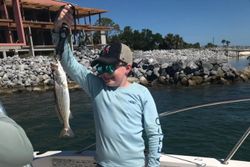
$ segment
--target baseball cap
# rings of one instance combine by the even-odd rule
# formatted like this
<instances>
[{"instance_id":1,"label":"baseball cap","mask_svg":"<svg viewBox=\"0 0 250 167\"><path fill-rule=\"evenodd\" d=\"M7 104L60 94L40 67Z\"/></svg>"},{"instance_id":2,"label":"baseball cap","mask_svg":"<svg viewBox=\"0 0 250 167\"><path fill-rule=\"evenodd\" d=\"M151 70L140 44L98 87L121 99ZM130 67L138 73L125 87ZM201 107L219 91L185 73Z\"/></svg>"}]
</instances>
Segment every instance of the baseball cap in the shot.
<instances>
[{"instance_id":1,"label":"baseball cap","mask_svg":"<svg viewBox=\"0 0 250 167\"><path fill-rule=\"evenodd\" d=\"M106 64L104 65L116 64L120 62L124 62L124 63L132 65L133 61L132 52L128 46L122 43L118 42L115 43L113 43L104 47L99 55L100 56L93 61L92 60L91 66L94 66L98 64Z\"/></svg>"}]
</instances>

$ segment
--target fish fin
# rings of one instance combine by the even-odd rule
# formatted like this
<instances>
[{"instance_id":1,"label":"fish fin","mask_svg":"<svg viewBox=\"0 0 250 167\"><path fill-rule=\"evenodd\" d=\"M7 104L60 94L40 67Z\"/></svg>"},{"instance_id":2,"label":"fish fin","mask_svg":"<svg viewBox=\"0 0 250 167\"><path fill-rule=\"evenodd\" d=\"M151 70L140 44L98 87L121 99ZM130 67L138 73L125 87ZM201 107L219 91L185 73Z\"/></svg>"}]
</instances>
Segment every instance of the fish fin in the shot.
<instances>
[{"instance_id":1,"label":"fish fin","mask_svg":"<svg viewBox=\"0 0 250 167\"><path fill-rule=\"evenodd\" d=\"M75 136L71 128L70 127L68 128L63 128L60 133L60 136L58 137L63 138L73 138Z\"/></svg>"},{"instance_id":2,"label":"fish fin","mask_svg":"<svg viewBox=\"0 0 250 167\"><path fill-rule=\"evenodd\" d=\"M71 111L70 112L69 118L71 119L74 118Z\"/></svg>"}]
</instances>

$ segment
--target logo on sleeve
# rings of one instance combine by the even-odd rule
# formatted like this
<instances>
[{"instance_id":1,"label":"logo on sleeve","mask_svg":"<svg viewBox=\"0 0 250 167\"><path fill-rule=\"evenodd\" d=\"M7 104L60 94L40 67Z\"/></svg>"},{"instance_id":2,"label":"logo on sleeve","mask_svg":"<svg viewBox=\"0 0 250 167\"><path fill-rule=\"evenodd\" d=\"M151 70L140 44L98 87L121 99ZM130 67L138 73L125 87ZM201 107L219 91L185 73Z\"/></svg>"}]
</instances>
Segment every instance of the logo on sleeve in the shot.
<instances>
[{"instance_id":1,"label":"logo on sleeve","mask_svg":"<svg viewBox=\"0 0 250 167\"><path fill-rule=\"evenodd\" d=\"M132 104L135 104L136 102L132 100L127 101Z\"/></svg>"},{"instance_id":2,"label":"logo on sleeve","mask_svg":"<svg viewBox=\"0 0 250 167\"><path fill-rule=\"evenodd\" d=\"M158 125L160 125L160 121L158 116L155 120L155 123Z\"/></svg>"}]
</instances>

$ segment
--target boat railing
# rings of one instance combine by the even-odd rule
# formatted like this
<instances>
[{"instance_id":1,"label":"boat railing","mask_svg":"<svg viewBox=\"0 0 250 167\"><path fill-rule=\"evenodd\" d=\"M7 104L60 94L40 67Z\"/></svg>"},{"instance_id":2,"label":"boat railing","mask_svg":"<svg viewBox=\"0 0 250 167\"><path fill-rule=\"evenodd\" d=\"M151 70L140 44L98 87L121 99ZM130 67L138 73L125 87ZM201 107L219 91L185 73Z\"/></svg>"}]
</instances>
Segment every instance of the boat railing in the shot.
<instances>
[{"instance_id":1,"label":"boat railing","mask_svg":"<svg viewBox=\"0 0 250 167\"><path fill-rule=\"evenodd\" d=\"M224 164L228 164L228 162L233 156L237 151L243 143L250 133L250 126L247 130L236 144L229 154L228 155L224 160L222 163Z\"/></svg>"},{"instance_id":2,"label":"boat railing","mask_svg":"<svg viewBox=\"0 0 250 167\"><path fill-rule=\"evenodd\" d=\"M162 117L171 115L186 111L189 111L195 109L207 107L219 105L226 104L236 103L250 101L250 98L246 98L242 99L232 100L222 101L216 102L203 104L189 107L184 108L169 112L169 111L159 114L159 117ZM250 132L250 125L249 127L244 133L240 139L238 141L230 152L225 159L222 159L221 163L224 164L228 164L228 161L231 160L231 159L238 150L248 136L249 136Z\"/></svg>"}]
</instances>

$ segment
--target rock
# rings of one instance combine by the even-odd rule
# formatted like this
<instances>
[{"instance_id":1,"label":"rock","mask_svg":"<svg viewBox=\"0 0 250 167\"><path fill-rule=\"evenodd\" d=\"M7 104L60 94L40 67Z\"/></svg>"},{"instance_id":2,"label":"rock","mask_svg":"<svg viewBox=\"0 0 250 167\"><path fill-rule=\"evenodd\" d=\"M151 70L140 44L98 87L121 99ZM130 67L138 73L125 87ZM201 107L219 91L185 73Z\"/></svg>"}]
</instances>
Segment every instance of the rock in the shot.
<instances>
[{"instance_id":1,"label":"rock","mask_svg":"<svg viewBox=\"0 0 250 167\"><path fill-rule=\"evenodd\" d=\"M234 68L229 66L226 62L227 58L224 54L224 52L218 51L212 51L208 49L183 49L179 50L163 50L141 51L133 51L134 59L132 73L134 81L147 85L151 82L152 85L165 84L180 85L197 85L207 83L221 83L226 84L240 79L245 81L250 78L250 67L239 72ZM17 56L12 57L7 57L3 59L0 59L0 87L9 87L28 86L53 85L53 79L51 73L50 63L53 61L51 57L45 56L39 56L27 58L21 58ZM74 52L76 59L90 70L95 70L90 65L91 61L98 56L100 50L90 50L86 47L83 46Z\"/></svg>"},{"instance_id":2,"label":"rock","mask_svg":"<svg viewBox=\"0 0 250 167\"><path fill-rule=\"evenodd\" d=\"M204 70L205 69L209 71L212 70L213 66L211 63L207 62L202 62L202 66Z\"/></svg>"},{"instance_id":3,"label":"rock","mask_svg":"<svg viewBox=\"0 0 250 167\"><path fill-rule=\"evenodd\" d=\"M153 72L152 70L147 70L146 73L147 76L150 77L152 76Z\"/></svg>"},{"instance_id":4,"label":"rock","mask_svg":"<svg viewBox=\"0 0 250 167\"><path fill-rule=\"evenodd\" d=\"M36 91L41 91L44 90L40 87L35 87L31 90Z\"/></svg>"},{"instance_id":5,"label":"rock","mask_svg":"<svg viewBox=\"0 0 250 167\"><path fill-rule=\"evenodd\" d=\"M229 64L223 63L221 69L225 72L230 71L230 67L231 68Z\"/></svg>"},{"instance_id":6,"label":"rock","mask_svg":"<svg viewBox=\"0 0 250 167\"><path fill-rule=\"evenodd\" d=\"M203 78L200 76L192 76L191 79L193 81L197 84L195 85L199 85L203 82Z\"/></svg>"},{"instance_id":7,"label":"rock","mask_svg":"<svg viewBox=\"0 0 250 167\"><path fill-rule=\"evenodd\" d=\"M212 77L211 77L207 76L209 77L204 77L203 82L205 83L209 83L213 80Z\"/></svg>"},{"instance_id":8,"label":"rock","mask_svg":"<svg viewBox=\"0 0 250 167\"><path fill-rule=\"evenodd\" d=\"M191 79L188 80L188 85L191 86L196 86L196 82Z\"/></svg>"},{"instance_id":9,"label":"rock","mask_svg":"<svg viewBox=\"0 0 250 167\"><path fill-rule=\"evenodd\" d=\"M222 77L224 77L225 73L224 75L224 70L221 69L223 68L218 68L217 72L217 76Z\"/></svg>"},{"instance_id":10,"label":"rock","mask_svg":"<svg viewBox=\"0 0 250 167\"><path fill-rule=\"evenodd\" d=\"M228 85L230 82L224 78L221 77L219 81L219 83L224 85Z\"/></svg>"},{"instance_id":11,"label":"rock","mask_svg":"<svg viewBox=\"0 0 250 167\"><path fill-rule=\"evenodd\" d=\"M164 69L168 67L169 65L169 63L163 63L161 66L162 69Z\"/></svg>"},{"instance_id":12,"label":"rock","mask_svg":"<svg viewBox=\"0 0 250 167\"><path fill-rule=\"evenodd\" d=\"M210 73L210 71L206 68L204 68L203 71L203 75L209 75Z\"/></svg>"},{"instance_id":13,"label":"rock","mask_svg":"<svg viewBox=\"0 0 250 167\"><path fill-rule=\"evenodd\" d=\"M140 72L142 71L137 68L133 68L133 73L136 78L139 78L144 75L142 74L144 73Z\"/></svg>"},{"instance_id":14,"label":"rock","mask_svg":"<svg viewBox=\"0 0 250 167\"><path fill-rule=\"evenodd\" d=\"M4 74L4 76L2 78L3 81L8 81L9 80L8 75L9 74Z\"/></svg>"},{"instance_id":15,"label":"rock","mask_svg":"<svg viewBox=\"0 0 250 167\"><path fill-rule=\"evenodd\" d=\"M189 85L189 81L188 78L187 77L183 77L181 80L181 84L185 86L188 86ZM191 82L193 81L190 81L190 83ZM192 84L193 83L191 83L191 84Z\"/></svg>"},{"instance_id":16,"label":"rock","mask_svg":"<svg viewBox=\"0 0 250 167\"><path fill-rule=\"evenodd\" d=\"M242 73L248 78L250 78L250 68L248 67L244 69L243 69Z\"/></svg>"},{"instance_id":17,"label":"rock","mask_svg":"<svg viewBox=\"0 0 250 167\"><path fill-rule=\"evenodd\" d=\"M131 83L135 83L133 82L138 83L139 83L139 79L136 77L128 77L128 81Z\"/></svg>"},{"instance_id":18,"label":"rock","mask_svg":"<svg viewBox=\"0 0 250 167\"><path fill-rule=\"evenodd\" d=\"M198 71L196 71L192 74L195 76L202 76L203 75L203 71L202 73L199 69Z\"/></svg>"},{"instance_id":19,"label":"rock","mask_svg":"<svg viewBox=\"0 0 250 167\"><path fill-rule=\"evenodd\" d=\"M198 67L194 61L191 61L187 63L186 67L189 67L191 69L197 69Z\"/></svg>"},{"instance_id":20,"label":"rock","mask_svg":"<svg viewBox=\"0 0 250 167\"><path fill-rule=\"evenodd\" d=\"M248 81L248 77L246 75L242 74L240 74L240 78L244 81Z\"/></svg>"},{"instance_id":21,"label":"rock","mask_svg":"<svg viewBox=\"0 0 250 167\"><path fill-rule=\"evenodd\" d=\"M143 76L142 75L139 79L139 82L143 85L148 85L149 83L147 79Z\"/></svg>"},{"instance_id":22,"label":"rock","mask_svg":"<svg viewBox=\"0 0 250 167\"><path fill-rule=\"evenodd\" d=\"M233 80L237 77L236 76L233 72L229 71L228 73L227 71L225 78L232 81Z\"/></svg>"},{"instance_id":23,"label":"rock","mask_svg":"<svg viewBox=\"0 0 250 167\"><path fill-rule=\"evenodd\" d=\"M160 75L159 70L160 72L160 68L159 67L155 67L153 70L153 74L157 77L161 76Z\"/></svg>"},{"instance_id":24,"label":"rock","mask_svg":"<svg viewBox=\"0 0 250 167\"><path fill-rule=\"evenodd\" d=\"M212 70L211 72L210 70L210 75L212 75L217 76L218 74L216 70Z\"/></svg>"},{"instance_id":25,"label":"rock","mask_svg":"<svg viewBox=\"0 0 250 167\"><path fill-rule=\"evenodd\" d=\"M158 79L159 83L163 84L165 84L163 85L168 84L167 79L165 76L159 76Z\"/></svg>"}]
</instances>

